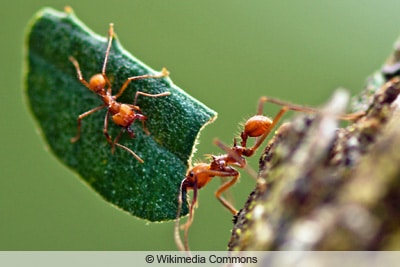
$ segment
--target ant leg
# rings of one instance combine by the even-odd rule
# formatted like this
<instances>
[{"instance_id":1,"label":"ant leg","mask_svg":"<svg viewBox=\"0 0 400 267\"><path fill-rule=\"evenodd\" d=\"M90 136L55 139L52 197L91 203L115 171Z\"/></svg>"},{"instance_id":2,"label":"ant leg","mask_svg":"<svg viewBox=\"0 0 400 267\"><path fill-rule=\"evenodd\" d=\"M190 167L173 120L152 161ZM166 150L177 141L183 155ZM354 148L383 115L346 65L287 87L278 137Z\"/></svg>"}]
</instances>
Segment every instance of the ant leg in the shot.
<instances>
[{"instance_id":1,"label":"ant leg","mask_svg":"<svg viewBox=\"0 0 400 267\"><path fill-rule=\"evenodd\" d=\"M102 70L102 75L104 78L110 90L111 88L111 83L106 75L106 67L108 59L109 54L111 47L114 34L114 32L113 23L110 23L109 27L108 36L109 34L108 41L108 45L106 50L105 57Z\"/></svg>"},{"instance_id":2,"label":"ant leg","mask_svg":"<svg viewBox=\"0 0 400 267\"><path fill-rule=\"evenodd\" d=\"M199 177L195 176L192 188L193 192L193 198L189 208L189 217L187 221L182 227L185 228L185 236L188 234L186 233L190 227L193 221L194 215L194 208L197 204L198 188L198 178ZM180 201L182 206L182 204L183 192L187 192L185 191L187 190L181 189L181 199ZM184 183L186 179L184 179L181 186L184 186Z\"/></svg>"},{"instance_id":3,"label":"ant leg","mask_svg":"<svg viewBox=\"0 0 400 267\"><path fill-rule=\"evenodd\" d=\"M287 109L306 113L317 113L318 109L300 105L296 105L288 102L273 98L269 98L269 97L264 96L259 99L258 115L262 114L263 105L265 102L269 102L278 105L287 107ZM359 119L361 117L365 115L365 111L362 111L358 112L340 115L339 118L340 120L355 121Z\"/></svg>"},{"instance_id":4,"label":"ant leg","mask_svg":"<svg viewBox=\"0 0 400 267\"><path fill-rule=\"evenodd\" d=\"M264 96L260 98L259 102L258 111L257 115L262 115L263 105L267 102L275 104L281 106L285 107L289 110L298 111L306 113L317 113L318 111L318 109L305 106L297 105L284 101L277 99Z\"/></svg>"},{"instance_id":5,"label":"ant leg","mask_svg":"<svg viewBox=\"0 0 400 267\"><path fill-rule=\"evenodd\" d=\"M227 190L237 182L239 178L239 173L237 173L237 174L233 176L233 178L229 181L225 183L221 186L219 188L215 193L215 195L220 202L234 215L236 215L238 212L226 199L221 196L222 193Z\"/></svg>"},{"instance_id":6,"label":"ant leg","mask_svg":"<svg viewBox=\"0 0 400 267\"><path fill-rule=\"evenodd\" d=\"M219 187L219 188L215 193L215 195L218 199L231 213L235 215L237 211L230 203L221 196L221 194L235 184L239 178L239 174L237 170L236 170L231 167L225 167L224 170L207 170L202 173L207 173L207 176L212 177L218 176L219 177L233 177L231 180ZM197 189L193 194L197 193ZM195 185L197 186L197 179ZM194 197L195 199L195 194Z\"/></svg>"},{"instance_id":7,"label":"ant leg","mask_svg":"<svg viewBox=\"0 0 400 267\"><path fill-rule=\"evenodd\" d=\"M81 124L81 120L85 117L99 110L103 109L106 105L102 105L102 106L97 107L86 112L78 116L78 120L77 132L76 136L70 139L71 142L74 143L80 139Z\"/></svg>"},{"instance_id":8,"label":"ant leg","mask_svg":"<svg viewBox=\"0 0 400 267\"><path fill-rule=\"evenodd\" d=\"M136 76L128 78L125 82L121 87L118 93L114 96L115 98L116 99L120 97L123 93L131 81L142 79L153 78L160 78L167 77L169 74L168 70L165 68L163 68L160 74L156 75L151 75L147 74L147 75ZM165 92L167 93L157 94L160 96L170 95L170 92ZM149 95L147 96L158 97L157 95L156 95ZM136 100L137 96L136 95L134 105L136 105Z\"/></svg>"},{"instance_id":9,"label":"ant leg","mask_svg":"<svg viewBox=\"0 0 400 267\"><path fill-rule=\"evenodd\" d=\"M74 66L76 70L77 74L79 80L83 85L91 90L93 90L90 87L89 83L83 78L78 61L73 57L71 56L69 56L69 60L71 61Z\"/></svg>"},{"instance_id":10,"label":"ant leg","mask_svg":"<svg viewBox=\"0 0 400 267\"><path fill-rule=\"evenodd\" d=\"M174 234L175 243L180 251L190 251L188 239L188 232L191 225L193 221L194 207L197 202L197 177L196 175L193 187L192 186L193 192L193 199L191 204L189 208L189 217L187 221L184 225L180 226L179 221L180 223L180 215L183 203L183 197L186 196L187 190L186 179L183 179L181 183L178 198L178 203L177 216L175 221ZM182 242L179 232L181 228L184 228L184 242Z\"/></svg>"},{"instance_id":11,"label":"ant leg","mask_svg":"<svg viewBox=\"0 0 400 267\"><path fill-rule=\"evenodd\" d=\"M112 139L108 132L108 124L109 114L110 112L108 108L106 115L105 116L104 122L103 133L105 136L107 141L111 146L113 143Z\"/></svg>"},{"instance_id":12,"label":"ant leg","mask_svg":"<svg viewBox=\"0 0 400 267\"><path fill-rule=\"evenodd\" d=\"M246 164L246 160L238 155L236 152L227 146L218 139L214 139L214 144L221 148L223 150L233 159L237 162L239 167L244 169L252 178L257 179L257 173L250 167Z\"/></svg>"},{"instance_id":13,"label":"ant leg","mask_svg":"<svg viewBox=\"0 0 400 267\"><path fill-rule=\"evenodd\" d=\"M265 103L267 99L266 97L260 97L259 101L256 115L262 115L263 113L263 108Z\"/></svg>"},{"instance_id":14,"label":"ant leg","mask_svg":"<svg viewBox=\"0 0 400 267\"><path fill-rule=\"evenodd\" d=\"M182 208L183 202L182 198L183 196L183 185L185 181L185 180L186 179L182 180L178 196L178 203L177 214L175 222L174 231L174 236L175 242L177 246L180 251L184 251L185 250L185 246L184 246L180 236L179 229L180 231L180 223L179 225L180 220L180 216ZM186 194L186 190L184 193Z\"/></svg>"},{"instance_id":15,"label":"ant leg","mask_svg":"<svg viewBox=\"0 0 400 267\"><path fill-rule=\"evenodd\" d=\"M136 92L134 100L134 105L136 105L138 96L141 95L149 97L157 98L158 97L167 96L171 94L170 92L165 92L157 94L150 94L138 91L139 92Z\"/></svg>"},{"instance_id":16,"label":"ant leg","mask_svg":"<svg viewBox=\"0 0 400 267\"><path fill-rule=\"evenodd\" d=\"M121 143L115 143L115 145L119 147L124 149L134 156L136 160L137 160L141 163L144 163L144 160L141 158L134 152L132 150L125 146L120 144Z\"/></svg>"},{"instance_id":17,"label":"ant leg","mask_svg":"<svg viewBox=\"0 0 400 267\"><path fill-rule=\"evenodd\" d=\"M125 128L122 128L120 132L117 136L113 142L107 130L108 126L108 114L110 113L107 113L103 131L106 136L108 142L111 144L112 148L112 152L113 154L115 150L115 146L117 146L127 151L134 156L136 160L137 160L141 163L144 163L144 160L141 158L133 151L127 147L119 143L118 142L120 138L125 131Z\"/></svg>"},{"instance_id":18,"label":"ant leg","mask_svg":"<svg viewBox=\"0 0 400 267\"><path fill-rule=\"evenodd\" d=\"M235 207L235 199L233 194L231 190L227 189L228 190L224 191L224 195L227 202L231 204L231 206ZM228 182L230 180L229 177L220 177L220 187L224 184Z\"/></svg>"},{"instance_id":19,"label":"ant leg","mask_svg":"<svg viewBox=\"0 0 400 267\"><path fill-rule=\"evenodd\" d=\"M197 177L196 175L193 189L193 197L192 202L190 206L189 213L189 217L187 221L182 227L184 227L184 247L186 251L190 251L189 244L189 229L190 227L193 222L194 214L194 208L197 204L198 187L197 184Z\"/></svg>"},{"instance_id":20,"label":"ant leg","mask_svg":"<svg viewBox=\"0 0 400 267\"><path fill-rule=\"evenodd\" d=\"M114 154L115 150L115 146L119 141L120 138L125 131L125 128L121 128L120 132L119 133L112 143L112 154Z\"/></svg>"}]
</instances>

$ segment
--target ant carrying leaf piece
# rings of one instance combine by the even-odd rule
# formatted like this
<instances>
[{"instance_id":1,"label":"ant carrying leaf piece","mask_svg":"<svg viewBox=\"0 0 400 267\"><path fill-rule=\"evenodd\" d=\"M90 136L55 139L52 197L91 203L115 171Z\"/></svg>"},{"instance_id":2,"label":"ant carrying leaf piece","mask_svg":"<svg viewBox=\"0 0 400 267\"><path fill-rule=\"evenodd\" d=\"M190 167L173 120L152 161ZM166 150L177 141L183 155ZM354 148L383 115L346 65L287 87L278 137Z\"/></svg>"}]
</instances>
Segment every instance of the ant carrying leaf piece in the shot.
<instances>
[{"instance_id":1,"label":"ant carrying leaf piece","mask_svg":"<svg viewBox=\"0 0 400 267\"><path fill-rule=\"evenodd\" d=\"M137 103L138 96L141 95L155 98L170 95L170 92L166 92L157 94L150 94L138 91L136 92L133 104L125 104L117 102L117 98L121 96L127 88L130 82L141 79L156 78L162 78L169 75L168 71L164 68L159 75L145 75L129 77L121 87L116 95L112 95L112 88L111 83L106 74L106 69L107 61L110 51L114 34L113 24L111 22L109 29L108 45L106 50L104 62L101 74L96 74L92 76L89 82L84 79L81 72L78 61L74 57L70 56L69 59L72 62L76 69L79 81L90 90L100 96L103 100L104 104L85 112L78 117L78 126L77 135L70 141L74 143L80 139L81 125L81 120L85 117L104 108L107 108L107 112L105 116L103 131L107 141L112 147L112 153L114 150L115 146L121 147L133 155L138 161L142 163L144 162L137 154L127 147L118 143L119 140L124 131L127 131L132 139L134 136L134 132L130 127L135 120L140 120L147 135L150 134L145 125L147 118L141 111ZM117 137L113 141L108 131L108 120L110 112L113 116L112 119L115 124L120 126L121 130Z\"/></svg>"},{"instance_id":2,"label":"ant carrying leaf piece","mask_svg":"<svg viewBox=\"0 0 400 267\"><path fill-rule=\"evenodd\" d=\"M285 113L290 110L307 113L317 113L318 109L297 105L267 97L260 97L256 115L248 119L244 125L244 129L240 136L242 138L239 146L235 138L232 147L230 148L217 139L213 142L227 153L224 155L217 156L211 155L211 163L200 163L189 169L186 176L181 182L180 193L178 197L178 212L175 227L175 239L178 249L189 251L188 231L193 221L194 213L194 208L197 204L198 190L202 188L215 177L233 177L228 181L221 185L215 193L216 198L235 216L238 211L221 195L238 181L240 174L234 167L243 168L247 168L246 157L251 157L257 150L275 127ZM184 241L182 242L179 231L181 227L179 224L180 212L180 208L185 201L188 190L193 190L193 198L189 208L189 217L186 222L182 227L184 230ZM266 102L273 103L282 106L278 113L271 119L263 115L263 107ZM341 115L339 119L348 120L357 120L365 113L362 112L358 113ZM256 138L255 144L249 148L247 142L249 137Z\"/></svg>"},{"instance_id":3,"label":"ant carrying leaf piece","mask_svg":"<svg viewBox=\"0 0 400 267\"><path fill-rule=\"evenodd\" d=\"M181 180L185 176L199 131L215 119L216 113L178 87L167 76L167 71L157 72L133 56L122 47L111 27L108 36L103 37L94 33L78 19L70 9L60 12L47 8L37 13L27 29L25 92L29 106L49 150L63 163L75 172L92 188L110 203L135 216L150 221L164 221L176 219L177 205L176 198ZM189 211L185 205L182 209L182 217ZM115 148L114 154L110 153L110 146ZM135 38L135 42L144 42L139 38ZM133 132L135 139L128 138ZM88 78L95 73L93 80Z\"/></svg>"}]
</instances>

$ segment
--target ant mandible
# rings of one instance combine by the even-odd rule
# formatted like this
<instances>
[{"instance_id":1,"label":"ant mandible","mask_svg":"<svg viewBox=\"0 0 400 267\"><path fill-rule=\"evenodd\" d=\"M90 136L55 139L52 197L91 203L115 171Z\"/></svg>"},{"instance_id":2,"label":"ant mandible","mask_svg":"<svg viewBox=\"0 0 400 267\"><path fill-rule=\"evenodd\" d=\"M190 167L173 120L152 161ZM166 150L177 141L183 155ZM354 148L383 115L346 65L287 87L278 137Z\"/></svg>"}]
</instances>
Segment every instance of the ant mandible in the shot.
<instances>
[{"instance_id":1,"label":"ant mandible","mask_svg":"<svg viewBox=\"0 0 400 267\"><path fill-rule=\"evenodd\" d=\"M238 181L240 174L234 167L242 168L246 168L246 161L245 157L251 157L264 141L286 112L290 110L308 113L316 113L318 109L293 104L273 98L269 98L264 96L259 99L257 114L246 121L244 125L244 130L240 133L241 141L239 146L235 138L231 149L217 139L213 142L228 154L217 156L211 155L211 163L200 163L196 165L188 171L186 176L181 182L178 200L178 207L177 216L175 224L175 241L179 249L189 251L188 238L188 230L193 221L194 209L197 203L197 191L205 186L214 177L233 177L228 181L221 185L215 193L216 198L235 216L238 211L221 195ZM193 198L189 208L189 217L186 223L182 226L184 229L184 245L182 242L179 232L180 228L179 221L180 214L183 202L185 201L188 190L193 190ZM274 103L282 107L273 119L262 115L263 107L266 102ZM338 117L343 120L356 120L364 115L364 111L359 113L347 114ZM247 141L249 137L256 138L255 144L249 148L247 146Z\"/></svg>"},{"instance_id":2,"label":"ant mandible","mask_svg":"<svg viewBox=\"0 0 400 267\"><path fill-rule=\"evenodd\" d=\"M79 115L78 122L77 133L75 137L71 138L71 142L74 143L80 139L81 125L81 120L85 117L104 108L107 108L107 112L105 116L103 131L107 141L112 147L112 153L114 152L115 146L121 147L133 155L140 163L144 162L137 154L127 147L117 142L125 131L127 131L130 137L134 138L134 132L130 127L136 119L137 120L142 121L144 131L148 135L150 134L145 125L147 117L141 113L140 107L137 104L138 95L157 98L156 97L168 96L172 93L167 92L156 94L151 94L138 91L136 92L133 104L127 104L118 102L117 99L124 93L130 82L141 79L154 78L161 78L166 77L170 74L164 67L159 75L145 75L130 77L123 84L116 95L112 95L112 88L111 83L106 74L106 67L111 47L114 34L113 24L111 23L109 27L108 36L108 44L101 74L94 74L88 82L83 78L78 62L74 57L70 56L69 59L75 67L79 81L90 90L100 96L104 103L104 104L83 113ZM112 119L115 124L121 127L121 131L113 141L108 131L108 123L110 112L112 115Z\"/></svg>"}]
</instances>

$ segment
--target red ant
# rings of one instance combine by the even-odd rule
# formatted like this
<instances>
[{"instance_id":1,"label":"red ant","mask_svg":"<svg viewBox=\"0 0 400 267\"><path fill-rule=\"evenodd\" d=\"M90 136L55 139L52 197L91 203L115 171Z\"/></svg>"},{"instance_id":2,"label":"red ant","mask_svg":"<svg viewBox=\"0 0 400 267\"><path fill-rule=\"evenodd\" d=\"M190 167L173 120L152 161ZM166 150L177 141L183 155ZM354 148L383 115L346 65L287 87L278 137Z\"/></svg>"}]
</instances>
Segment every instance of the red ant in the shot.
<instances>
[{"instance_id":1,"label":"red ant","mask_svg":"<svg viewBox=\"0 0 400 267\"><path fill-rule=\"evenodd\" d=\"M78 117L78 125L76 137L71 138L71 142L77 142L80 138L81 124L81 120L85 117L104 108L107 108L107 112L105 116L103 131L108 143L112 146L112 154L116 145L124 149L133 155L138 161L142 163L144 162L137 154L127 147L118 143L119 139L126 130L130 137L134 138L134 132L130 127L135 120L140 120L147 135L150 134L145 125L147 117L141 113L140 107L137 104L138 95L157 98L156 97L168 96L172 93L167 92L156 94L150 94L138 91L136 92L133 104L126 104L117 102L117 100L124 92L131 81L150 78L161 78L166 77L170 74L164 67L159 75L145 75L130 77L123 84L116 95L112 95L112 88L111 83L106 74L106 66L112 43L112 40L114 35L113 24L111 23L109 27L108 37L108 45L101 74L96 74L92 76L89 82L84 79L81 72L78 61L74 57L70 56L69 59L72 62L76 69L79 81L86 87L101 97L104 103L104 104L83 113ZM121 127L121 130L117 137L113 141L108 132L108 123L110 112L112 115L112 119L114 123Z\"/></svg>"},{"instance_id":2,"label":"red ant","mask_svg":"<svg viewBox=\"0 0 400 267\"><path fill-rule=\"evenodd\" d=\"M317 109L296 105L275 99L266 97L261 97L258 105L257 114L246 121L243 132L241 134L241 143L238 145L235 138L231 149L218 140L213 142L228 154L216 156L211 155L211 163L200 163L196 165L188 171L186 176L182 181L180 187L180 192L178 198L178 208L175 226L175 240L177 245L180 250L189 250L188 239L188 230L193 221L194 208L197 203L197 191L205 186L214 177L233 177L228 181L221 185L215 193L216 198L235 216L238 211L227 200L222 197L222 193L226 191L238 181L240 173L233 167L246 168L246 161L245 157L251 157L264 141L285 113L290 110L308 113L316 113ZM186 198L187 190L193 190L193 198L189 208L189 217L186 223L182 226L184 229L184 245L182 242L179 232L179 220L182 204ZM263 107L266 102L270 102L282 106L280 110L272 120L266 116L262 115ZM347 120L356 120L365 114L361 113L347 114L340 116L340 119ZM248 137L252 137L257 138L255 143L252 147L248 148L247 143Z\"/></svg>"}]
</instances>

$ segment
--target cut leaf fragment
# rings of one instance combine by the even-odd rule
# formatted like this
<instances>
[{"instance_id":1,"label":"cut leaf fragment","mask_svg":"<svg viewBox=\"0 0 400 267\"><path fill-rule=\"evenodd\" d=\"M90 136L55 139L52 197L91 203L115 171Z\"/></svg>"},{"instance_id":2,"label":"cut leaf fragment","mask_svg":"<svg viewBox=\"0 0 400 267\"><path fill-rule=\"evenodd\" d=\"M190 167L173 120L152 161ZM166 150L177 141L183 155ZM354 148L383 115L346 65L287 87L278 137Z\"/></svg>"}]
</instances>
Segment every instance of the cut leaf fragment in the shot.
<instances>
[{"instance_id":1,"label":"cut leaf fragment","mask_svg":"<svg viewBox=\"0 0 400 267\"><path fill-rule=\"evenodd\" d=\"M29 105L51 150L61 161L72 169L106 200L133 215L151 221L162 221L175 219L179 186L185 175L199 131L208 123L215 119L216 113L187 94L171 82L169 78L156 79L152 78L133 81L118 101L131 104L137 91L153 94L169 91L172 95L156 98L138 96L138 103L144 115L148 117L146 126L151 134L147 136L140 122L135 122L132 127L135 137L131 140L128 135L121 137L120 143L132 150L144 160L143 165L125 150L116 147L114 155L103 133L103 128L106 108L82 119L81 138L74 144L69 140L77 134L77 119L80 114L103 104L101 98L82 85L78 80L74 66L68 58L72 56L78 60L83 76L88 81L93 74L101 73L108 39L96 35L78 20L72 12L65 13L46 8L39 12L28 29L27 44L26 93ZM128 77L157 73L124 50L118 41L114 39L108 60L106 73L112 84L113 94L116 94ZM109 119L109 132L114 139L118 135L120 128ZM188 213L186 208L183 214Z\"/></svg>"}]
</instances>

